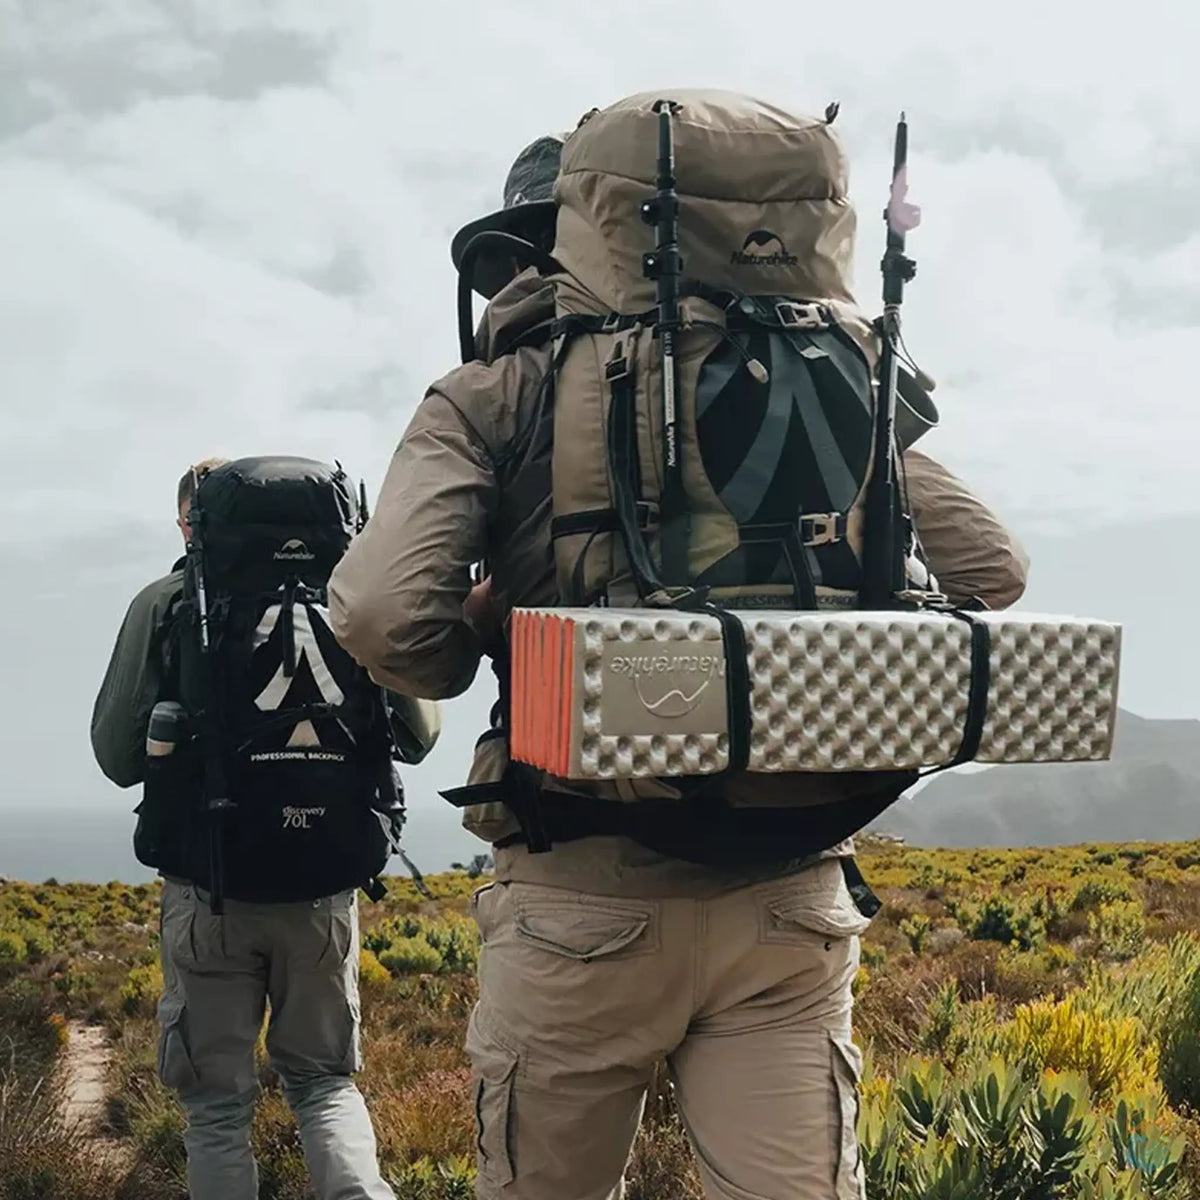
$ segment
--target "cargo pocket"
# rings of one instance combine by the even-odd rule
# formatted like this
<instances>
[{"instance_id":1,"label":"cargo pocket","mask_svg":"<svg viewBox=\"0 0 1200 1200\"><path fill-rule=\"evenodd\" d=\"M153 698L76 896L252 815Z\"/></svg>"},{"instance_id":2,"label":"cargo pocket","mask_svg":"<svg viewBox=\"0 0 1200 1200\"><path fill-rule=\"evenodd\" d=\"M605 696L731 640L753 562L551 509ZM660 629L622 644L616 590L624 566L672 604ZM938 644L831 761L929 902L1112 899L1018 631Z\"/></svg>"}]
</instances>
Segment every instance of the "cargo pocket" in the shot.
<instances>
[{"instance_id":1,"label":"cargo pocket","mask_svg":"<svg viewBox=\"0 0 1200 1200\"><path fill-rule=\"evenodd\" d=\"M350 958L350 953L357 940L357 912L354 895L350 894L348 899L344 894L330 898L330 923L326 944L317 964L320 968L335 972L345 967Z\"/></svg>"},{"instance_id":2,"label":"cargo pocket","mask_svg":"<svg viewBox=\"0 0 1200 1200\"><path fill-rule=\"evenodd\" d=\"M487 943L489 930L491 926L486 917L490 901L493 899L498 884L494 881L480 887L473 892L470 902L471 912L479 933L481 946Z\"/></svg>"},{"instance_id":3,"label":"cargo pocket","mask_svg":"<svg viewBox=\"0 0 1200 1200\"><path fill-rule=\"evenodd\" d=\"M161 1027L157 1065L158 1077L165 1087L183 1093L196 1088L199 1083L187 1041L186 1005L182 998L167 995L160 1002L158 1015Z\"/></svg>"},{"instance_id":4,"label":"cargo pocket","mask_svg":"<svg viewBox=\"0 0 1200 1200\"><path fill-rule=\"evenodd\" d=\"M836 1200L865 1200L865 1180L857 1134L860 1101L858 1088L861 1075L862 1053L849 1038L831 1034L832 1073L836 1092L836 1143L835 1194Z\"/></svg>"},{"instance_id":5,"label":"cargo pocket","mask_svg":"<svg viewBox=\"0 0 1200 1200\"><path fill-rule=\"evenodd\" d=\"M480 1180L492 1188L503 1188L515 1178L513 1097L519 1056L487 1034L480 1026L477 1008L471 1019L467 1040L467 1049L472 1061L474 1078L474 1105L477 1163Z\"/></svg>"},{"instance_id":6,"label":"cargo pocket","mask_svg":"<svg viewBox=\"0 0 1200 1200\"><path fill-rule=\"evenodd\" d=\"M174 965L195 968L199 963L200 956L197 941L197 904L193 888L168 881L163 884L162 901L160 909L160 935L164 954Z\"/></svg>"},{"instance_id":7,"label":"cargo pocket","mask_svg":"<svg viewBox=\"0 0 1200 1200\"><path fill-rule=\"evenodd\" d=\"M342 1071L348 1074L355 1074L362 1070L363 1065L361 1047L361 1003L356 988L347 997L345 1018L347 1027L345 1032L344 1047L340 1062Z\"/></svg>"},{"instance_id":8,"label":"cargo pocket","mask_svg":"<svg viewBox=\"0 0 1200 1200\"><path fill-rule=\"evenodd\" d=\"M871 922L871 918L864 916L855 904L836 860L828 860L792 877L794 884L789 887L770 886L759 894L760 941L767 943L806 945L824 944L862 934Z\"/></svg>"},{"instance_id":9,"label":"cargo pocket","mask_svg":"<svg viewBox=\"0 0 1200 1200\"><path fill-rule=\"evenodd\" d=\"M656 947L656 925L652 909L596 904L590 898L587 903L573 904L550 901L517 901L516 932L522 940L564 957L586 963L599 958L631 958L652 952Z\"/></svg>"}]
</instances>

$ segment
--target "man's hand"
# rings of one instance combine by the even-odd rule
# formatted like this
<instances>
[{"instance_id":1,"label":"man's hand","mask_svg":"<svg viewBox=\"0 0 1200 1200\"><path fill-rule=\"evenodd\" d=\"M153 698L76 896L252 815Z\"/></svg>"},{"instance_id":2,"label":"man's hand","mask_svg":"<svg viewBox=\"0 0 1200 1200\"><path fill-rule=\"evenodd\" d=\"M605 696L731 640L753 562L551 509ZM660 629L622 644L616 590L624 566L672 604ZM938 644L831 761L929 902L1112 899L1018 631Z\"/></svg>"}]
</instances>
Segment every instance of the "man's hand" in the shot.
<instances>
[{"instance_id":1,"label":"man's hand","mask_svg":"<svg viewBox=\"0 0 1200 1200\"><path fill-rule=\"evenodd\" d=\"M492 579L490 575L472 588L463 604L463 617L466 623L471 626L483 644L487 653L494 656L494 651L501 639L501 627L499 617L492 594Z\"/></svg>"}]
</instances>

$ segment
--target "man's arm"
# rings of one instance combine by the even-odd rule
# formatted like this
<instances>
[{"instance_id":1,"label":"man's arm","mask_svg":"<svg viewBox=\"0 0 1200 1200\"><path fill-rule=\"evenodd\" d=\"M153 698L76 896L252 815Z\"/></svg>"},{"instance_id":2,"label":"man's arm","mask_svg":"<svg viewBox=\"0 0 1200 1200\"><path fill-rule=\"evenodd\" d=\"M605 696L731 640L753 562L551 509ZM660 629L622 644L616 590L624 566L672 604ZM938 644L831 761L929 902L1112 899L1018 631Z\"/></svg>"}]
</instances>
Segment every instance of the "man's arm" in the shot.
<instances>
[{"instance_id":1,"label":"man's arm","mask_svg":"<svg viewBox=\"0 0 1200 1200\"><path fill-rule=\"evenodd\" d=\"M91 723L91 740L95 758L103 773L118 786L131 787L144 779L145 738L151 710L160 697L162 677L158 638L172 598L181 585L182 575L176 573L146 587L131 603L120 629L104 679L94 705Z\"/></svg>"},{"instance_id":2,"label":"man's arm","mask_svg":"<svg viewBox=\"0 0 1200 1200\"><path fill-rule=\"evenodd\" d=\"M1021 598L1026 587L1029 558L1023 547L992 511L978 499L950 471L920 452L910 448L903 457L911 510L916 530L930 567L944 593L955 603L964 603L977 596L993 609L1007 608Z\"/></svg>"},{"instance_id":3,"label":"man's arm","mask_svg":"<svg viewBox=\"0 0 1200 1200\"><path fill-rule=\"evenodd\" d=\"M497 485L491 458L482 439L445 395L432 390L421 403L393 458L372 516L333 572L328 586L331 626L340 643L382 685L405 696L442 700L462 694L472 683L484 648L480 637L464 617L463 603L471 589L470 565L484 558L488 517L496 501Z\"/></svg>"}]
</instances>

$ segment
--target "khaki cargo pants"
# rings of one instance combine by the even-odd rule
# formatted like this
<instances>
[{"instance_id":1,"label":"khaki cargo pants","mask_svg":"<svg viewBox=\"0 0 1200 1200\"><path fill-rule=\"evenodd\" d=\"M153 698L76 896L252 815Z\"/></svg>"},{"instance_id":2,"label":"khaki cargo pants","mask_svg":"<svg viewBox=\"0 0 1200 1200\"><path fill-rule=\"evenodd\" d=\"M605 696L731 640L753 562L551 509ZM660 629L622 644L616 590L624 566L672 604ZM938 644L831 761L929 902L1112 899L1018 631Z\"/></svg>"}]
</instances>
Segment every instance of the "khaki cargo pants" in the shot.
<instances>
[{"instance_id":1,"label":"khaki cargo pants","mask_svg":"<svg viewBox=\"0 0 1200 1200\"><path fill-rule=\"evenodd\" d=\"M860 1053L851 1040L851 985L859 963L858 935L868 923L851 900L839 861L830 859L789 876L729 891L710 899L617 899L525 882L494 883L479 890L472 901L481 934L480 999L469 1024L467 1048L474 1067L480 1200L617 1200L654 1065L665 1057L709 1200L863 1200L864 1189L855 1131Z\"/></svg>"},{"instance_id":2,"label":"khaki cargo pants","mask_svg":"<svg viewBox=\"0 0 1200 1200\"><path fill-rule=\"evenodd\" d=\"M250 1136L258 1088L255 1048L270 1000L266 1047L299 1125L306 1162L319 1200L394 1200L394 1193L379 1173L374 1132L363 1099L350 1076L360 1068L357 904L353 891L307 903L271 905L227 901L223 918L213 916L204 893L193 886L167 880L163 884L161 952L165 986L158 1012L161 1028L158 1068L162 1082L177 1092L189 1120L185 1136L189 1192L192 1200L258 1200L258 1177Z\"/></svg>"}]
</instances>

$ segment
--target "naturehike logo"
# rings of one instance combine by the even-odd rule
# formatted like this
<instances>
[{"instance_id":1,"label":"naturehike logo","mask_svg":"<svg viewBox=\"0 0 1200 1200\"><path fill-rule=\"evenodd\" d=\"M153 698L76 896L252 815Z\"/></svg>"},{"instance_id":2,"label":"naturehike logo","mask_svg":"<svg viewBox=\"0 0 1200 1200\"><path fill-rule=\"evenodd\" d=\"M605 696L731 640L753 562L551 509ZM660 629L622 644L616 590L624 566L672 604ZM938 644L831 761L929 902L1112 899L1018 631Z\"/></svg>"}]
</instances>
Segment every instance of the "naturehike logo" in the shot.
<instances>
[{"instance_id":1,"label":"naturehike logo","mask_svg":"<svg viewBox=\"0 0 1200 1200\"><path fill-rule=\"evenodd\" d=\"M305 543L299 539L289 539L274 554L274 560L291 561L311 561L316 557L308 549Z\"/></svg>"},{"instance_id":2,"label":"naturehike logo","mask_svg":"<svg viewBox=\"0 0 1200 1200\"><path fill-rule=\"evenodd\" d=\"M731 256L731 265L776 267L781 266L795 266L798 261L796 256L788 252L781 238L771 230L759 229L750 233L746 238L740 251L734 251Z\"/></svg>"},{"instance_id":3,"label":"naturehike logo","mask_svg":"<svg viewBox=\"0 0 1200 1200\"><path fill-rule=\"evenodd\" d=\"M324 807L314 807L302 808L301 807L283 807L282 813L283 819L283 825L285 829L311 828L310 819L323 817L326 811Z\"/></svg>"},{"instance_id":4,"label":"naturehike logo","mask_svg":"<svg viewBox=\"0 0 1200 1200\"><path fill-rule=\"evenodd\" d=\"M613 674L632 678L635 694L646 711L659 718L679 719L694 711L714 678L723 678L725 671L724 659L716 656L679 655L675 656L617 656L612 659L609 668ZM664 692L663 685L679 682L682 686L669 686ZM678 675L691 676L682 680L675 679Z\"/></svg>"}]
</instances>

